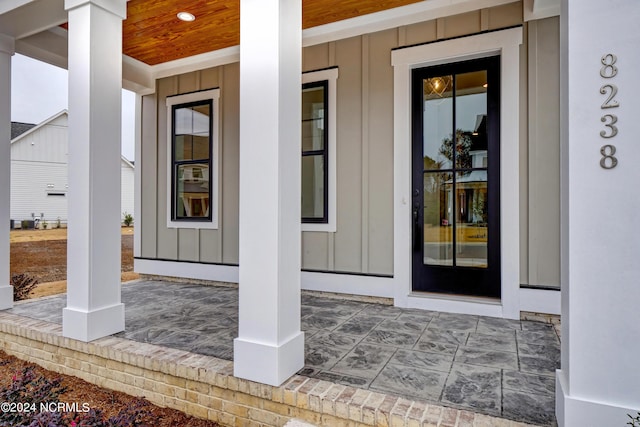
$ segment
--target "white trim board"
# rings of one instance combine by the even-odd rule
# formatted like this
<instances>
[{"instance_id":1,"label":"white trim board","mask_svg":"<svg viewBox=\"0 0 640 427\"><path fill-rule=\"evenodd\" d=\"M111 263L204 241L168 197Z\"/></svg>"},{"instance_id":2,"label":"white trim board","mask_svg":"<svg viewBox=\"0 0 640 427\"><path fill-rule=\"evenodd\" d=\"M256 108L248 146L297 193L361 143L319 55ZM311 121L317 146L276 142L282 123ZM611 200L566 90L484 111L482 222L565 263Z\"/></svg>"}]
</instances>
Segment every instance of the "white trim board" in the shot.
<instances>
[{"instance_id":1,"label":"white trim board","mask_svg":"<svg viewBox=\"0 0 640 427\"><path fill-rule=\"evenodd\" d=\"M301 271L301 290L376 297L394 298L396 293L394 278L341 273ZM232 283L239 283L239 266L161 260L141 259L135 258L134 263L134 271L141 274ZM409 294L402 306L395 301L395 306L410 308L498 317L502 317L502 305L495 300L471 297L447 297L431 294ZM524 288L520 290L521 310L549 314L560 314L560 291Z\"/></svg>"},{"instance_id":2,"label":"white trim board","mask_svg":"<svg viewBox=\"0 0 640 427\"><path fill-rule=\"evenodd\" d=\"M400 49L392 51L392 64L394 68L394 249L395 305L402 307L409 307L420 302L423 307L429 299L441 305L442 297L420 296L417 301L412 294L412 244L411 203L412 199L411 164L411 73L413 69L500 54L501 58L501 103L500 154L501 161L500 182L501 204L500 208L501 228L500 238L501 248L501 311L494 307L489 310L495 316L516 319L520 317L519 246L519 117L520 45L522 41L522 27L509 29ZM467 312L486 311L486 303L466 302L464 308ZM451 298L450 310L457 310L461 305L455 302L460 298Z\"/></svg>"},{"instance_id":3,"label":"white trim board","mask_svg":"<svg viewBox=\"0 0 640 427\"><path fill-rule=\"evenodd\" d=\"M145 259L134 259L134 269L135 273L190 279L216 281L232 283L239 283L239 266L211 264L205 264L193 262L187 262Z\"/></svg>"},{"instance_id":4,"label":"white trim board","mask_svg":"<svg viewBox=\"0 0 640 427\"><path fill-rule=\"evenodd\" d=\"M537 289L531 288L520 288L520 311L549 314L561 315L561 294L560 290Z\"/></svg>"}]
</instances>

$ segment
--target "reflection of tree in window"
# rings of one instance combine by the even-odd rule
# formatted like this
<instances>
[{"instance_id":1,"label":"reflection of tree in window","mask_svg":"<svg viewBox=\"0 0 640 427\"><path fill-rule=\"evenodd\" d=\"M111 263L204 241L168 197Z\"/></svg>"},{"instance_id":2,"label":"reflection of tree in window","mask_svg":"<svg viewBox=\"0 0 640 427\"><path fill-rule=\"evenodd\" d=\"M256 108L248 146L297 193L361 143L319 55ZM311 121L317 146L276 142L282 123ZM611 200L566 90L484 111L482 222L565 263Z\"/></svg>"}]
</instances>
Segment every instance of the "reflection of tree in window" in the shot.
<instances>
[{"instance_id":1,"label":"reflection of tree in window","mask_svg":"<svg viewBox=\"0 0 640 427\"><path fill-rule=\"evenodd\" d=\"M458 129L456 132L456 164L458 169L468 169L472 168L472 158L470 152L471 152L472 144L471 133ZM446 157L449 161L453 162L453 139L451 134L450 136L444 139L439 149L439 153Z\"/></svg>"}]
</instances>

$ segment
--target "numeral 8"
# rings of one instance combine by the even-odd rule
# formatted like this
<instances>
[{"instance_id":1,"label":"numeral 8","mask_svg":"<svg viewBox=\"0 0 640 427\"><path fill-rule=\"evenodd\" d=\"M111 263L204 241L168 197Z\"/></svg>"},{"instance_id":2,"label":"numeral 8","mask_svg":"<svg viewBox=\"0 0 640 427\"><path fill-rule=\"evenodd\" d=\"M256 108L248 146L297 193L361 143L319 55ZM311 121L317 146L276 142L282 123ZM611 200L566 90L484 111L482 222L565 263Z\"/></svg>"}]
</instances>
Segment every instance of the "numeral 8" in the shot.
<instances>
[{"instance_id":1,"label":"numeral 8","mask_svg":"<svg viewBox=\"0 0 640 427\"><path fill-rule=\"evenodd\" d=\"M600 152L603 157L601 158L600 162L600 166L605 169L611 169L616 167L618 162L617 158L613 155L617 152L615 146L607 144L601 147Z\"/></svg>"},{"instance_id":2,"label":"numeral 8","mask_svg":"<svg viewBox=\"0 0 640 427\"><path fill-rule=\"evenodd\" d=\"M617 75L619 69L614 65L617 61L616 55L612 54L607 54L601 57L601 62L603 66L600 71L601 77L606 78L611 78Z\"/></svg>"}]
</instances>

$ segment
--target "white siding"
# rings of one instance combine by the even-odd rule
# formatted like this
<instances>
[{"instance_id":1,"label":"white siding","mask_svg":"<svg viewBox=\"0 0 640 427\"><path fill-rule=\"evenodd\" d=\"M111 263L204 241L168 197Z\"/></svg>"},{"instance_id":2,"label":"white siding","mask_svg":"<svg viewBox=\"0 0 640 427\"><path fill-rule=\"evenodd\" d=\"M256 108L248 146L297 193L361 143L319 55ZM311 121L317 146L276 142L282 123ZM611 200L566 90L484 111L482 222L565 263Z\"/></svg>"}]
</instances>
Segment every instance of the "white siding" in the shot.
<instances>
[{"instance_id":1,"label":"white siding","mask_svg":"<svg viewBox=\"0 0 640 427\"><path fill-rule=\"evenodd\" d=\"M68 186L67 171L68 139L68 118L65 112L18 137L11 144L11 195L10 216L19 223L22 219L32 219L32 214L38 219L43 213L45 218L51 227L59 218L65 224L67 220L67 190ZM134 205L134 170L126 161L121 160L122 196L121 200L122 206L121 212L133 213Z\"/></svg>"},{"instance_id":2,"label":"white siding","mask_svg":"<svg viewBox=\"0 0 640 427\"><path fill-rule=\"evenodd\" d=\"M121 195L121 209L122 217L124 217L124 213L128 213L134 216L134 220L135 222L134 207L134 169L122 159L121 164L121 186L122 190Z\"/></svg>"}]
</instances>

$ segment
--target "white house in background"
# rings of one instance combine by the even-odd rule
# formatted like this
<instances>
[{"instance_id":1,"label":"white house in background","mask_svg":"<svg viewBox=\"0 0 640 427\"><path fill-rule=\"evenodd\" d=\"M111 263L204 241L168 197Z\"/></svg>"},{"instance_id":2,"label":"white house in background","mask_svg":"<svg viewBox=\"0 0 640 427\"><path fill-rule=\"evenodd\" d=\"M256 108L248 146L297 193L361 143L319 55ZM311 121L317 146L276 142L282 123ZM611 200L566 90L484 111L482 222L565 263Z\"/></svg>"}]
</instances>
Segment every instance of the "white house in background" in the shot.
<instances>
[{"instance_id":1,"label":"white house in background","mask_svg":"<svg viewBox=\"0 0 640 427\"><path fill-rule=\"evenodd\" d=\"M18 224L24 219L43 218L52 226L59 218L62 224L66 224L68 217L67 203L68 179L68 111L64 110L14 138L11 142L11 193L10 216ZM121 212L133 214L134 204L134 165L124 157L121 157Z\"/></svg>"}]
</instances>

